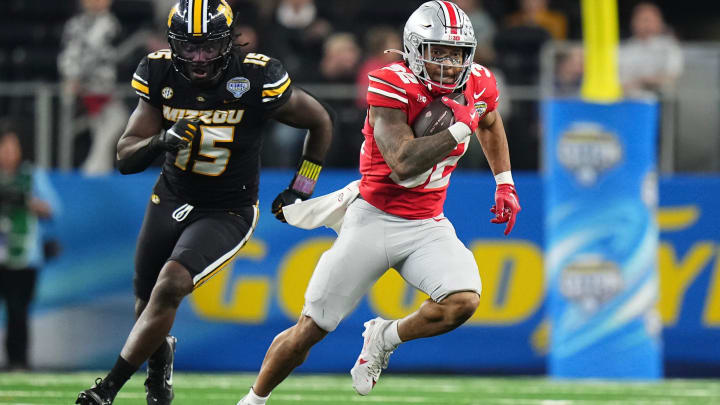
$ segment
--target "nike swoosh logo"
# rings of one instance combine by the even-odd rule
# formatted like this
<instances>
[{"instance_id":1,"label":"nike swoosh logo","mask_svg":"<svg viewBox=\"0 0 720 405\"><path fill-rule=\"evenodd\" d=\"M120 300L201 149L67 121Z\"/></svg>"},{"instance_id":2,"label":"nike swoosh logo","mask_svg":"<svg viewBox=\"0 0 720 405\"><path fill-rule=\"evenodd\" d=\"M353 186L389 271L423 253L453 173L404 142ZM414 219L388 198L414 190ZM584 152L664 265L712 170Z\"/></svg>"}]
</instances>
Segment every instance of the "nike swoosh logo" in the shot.
<instances>
[{"instance_id":1,"label":"nike swoosh logo","mask_svg":"<svg viewBox=\"0 0 720 405\"><path fill-rule=\"evenodd\" d=\"M486 88L485 88L479 93L473 93L473 95L475 99L479 98L483 95L486 90Z\"/></svg>"},{"instance_id":2,"label":"nike swoosh logo","mask_svg":"<svg viewBox=\"0 0 720 405\"><path fill-rule=\"evenodd\" d=\"M170 377L166 378L166 383L168 386L172 386L173 382L173 366L171 363L169 366L170 369L169 376Z\"/></svg>"},{"instance_id":3,"label":"nike swoosh logo","mask_svg":"<svg viewBox=\"0 0 720 405\"><path fill-rule=\"evenodd\" d=\"M359 364L361 365L367 363L368 361L361 358L358 361Z\"/></svg>"},{"instance_id":4,"label":"nike swoosh logo","mask_svg":"<svg viewBox=\"0 0 720 405\"><path fill-rule=\"evenodd\" d=\"M438 218L440 219L436 218L434 218L432 219L436 222L442 222L440 221L447 219L445 218Z\"/></svg>"}]
</instances>

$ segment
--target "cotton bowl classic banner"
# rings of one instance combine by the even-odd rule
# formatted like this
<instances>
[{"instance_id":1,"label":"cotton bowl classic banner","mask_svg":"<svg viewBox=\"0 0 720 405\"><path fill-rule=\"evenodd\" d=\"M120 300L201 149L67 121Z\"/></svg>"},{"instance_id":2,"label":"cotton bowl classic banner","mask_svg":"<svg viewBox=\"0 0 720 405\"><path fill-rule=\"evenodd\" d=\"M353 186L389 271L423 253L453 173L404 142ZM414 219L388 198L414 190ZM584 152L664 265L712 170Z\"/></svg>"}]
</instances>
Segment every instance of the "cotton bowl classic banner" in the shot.
<instances>
[{"instance_id":1,"label":"cotton bowl classic banner","mask_svg":"<svg viewBox=\"0 0 720 405\"><path fill-rule=\"evenodd\" d=\"M53 222L54 234L62 241L62 254L42 271L32 314L31 361L37 368L78 369L106 369L113 364L134 321L132 282L135 241L157 172L126 176L116 175L93 178L55 172L50 178L59 193L65 211ZM513 173L523 209L510 237L502 237L503 226L490 224L494 182L490 173L461 171L453 173L445 213L452 220L459 237L474 253L482 275L483 290L479 309L469 322L449 334L404 344L393 356L390 369L394 372L422 372L544 373L550 326L546 320L546 284L543 269L543 184L536 174ZM191 295L182 303L172 332L179 338L176 366L180 370L232 370L257 371L272 337L296 321L303 302L304 289L318 257L334 241L335 233L326 229L305 231L280 223L270 213L270 203L295 172L266 170L261 173L260 218L255 234L234 264ZM665 370L672 375L720 375L720 217L720 177L661 178L658 219L661 235L658 255L661 287L658 308L663 328ZM362 345L362 323L373 316L400 317L415 309L424 298L392 271L384 277L339 328L316 346L301 371L346 372L351 368ZM316 195L339 189L359 176L356 171L323 170Z\"/></svg>"},{"instance_id":2,"label":"cotton bowl classic banner","mask_svg":"<svg viewBox=\"0 0 720 405\"><path fill-rule=\"evenodd\" d=\"M658 185L655 165L656 103L626 102L611 104L595 104L574 100L548 101L545 117L546 129L545 160L546 278L549 289L549 313L552 335L549 354L549 374L560 377L609 377L655 378L662 375L659 315L655 309L658 295L657 261L658 231L656 220Z\"/></svg>"}]
</instances>

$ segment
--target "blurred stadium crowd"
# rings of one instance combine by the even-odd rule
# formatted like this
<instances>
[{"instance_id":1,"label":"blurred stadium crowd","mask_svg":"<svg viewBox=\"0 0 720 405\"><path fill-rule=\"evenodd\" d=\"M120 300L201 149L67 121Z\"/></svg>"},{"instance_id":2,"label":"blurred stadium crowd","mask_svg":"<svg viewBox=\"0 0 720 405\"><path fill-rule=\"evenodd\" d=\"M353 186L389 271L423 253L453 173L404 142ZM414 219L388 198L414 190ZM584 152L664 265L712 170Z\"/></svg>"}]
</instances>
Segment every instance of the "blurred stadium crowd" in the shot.
<instances>
[{"instance_id":1,"label":"blurred stadium crowd","mask_svg":"<svg viewBox=\"0 0 720 405\"><path fill-rule=\"evenodd\" d=\"M105 173L112 169L114 144L127 119L127 112L135 103L128 84L138 61L149 52L166 47L166 15L176 0L88 0L49 2L6 0L9 12L0 17L0 82L46 81L63 83L63 93L77 99L75 117L85 116L85 136L74 141L75 156L73 164L89 174ZM248 52L264 53L282 60L295 83L331 103L338 115L337 132L325 166L353 168L357 166L365 104L366 72L395 59L398 55L382 53L386 48L402 49L402 27L408 15L422 1L404 0L332 1L328 0L228 0L236 15L236 42ZM539 168L540 123L538 109L541 49L548 41L581 40L580 2L573 0L457 0L458 5L470 16L478 39L476 61L490 68L498 78L502 96L501 111L506 122L514 168L520 170L535 170ZM627 49L620 62L626 91L660 92L669 87L682 70L683 60L672 29L663 22L664 7L675 13L679 8L668 1L659 6L639 1L620 1L619 5L621 36ZM269 123L263 160L264 167L293 167L303 138L294 129ZM556 60L554 90L556 95L576 95L582 76L582 49L571 47ZM33 102L0 97L0 114L20 119L32 113ZM683 32L696 39L712 36L712 30L689 20L686 14L672 14ZM478 145L463 162L463 168L487 167ZM27 133L32 133L32 124L22 121ZM640 71L645 77L631 77ZM504 87L515 91L502 93Z\"/></svg>"}]
</instances>

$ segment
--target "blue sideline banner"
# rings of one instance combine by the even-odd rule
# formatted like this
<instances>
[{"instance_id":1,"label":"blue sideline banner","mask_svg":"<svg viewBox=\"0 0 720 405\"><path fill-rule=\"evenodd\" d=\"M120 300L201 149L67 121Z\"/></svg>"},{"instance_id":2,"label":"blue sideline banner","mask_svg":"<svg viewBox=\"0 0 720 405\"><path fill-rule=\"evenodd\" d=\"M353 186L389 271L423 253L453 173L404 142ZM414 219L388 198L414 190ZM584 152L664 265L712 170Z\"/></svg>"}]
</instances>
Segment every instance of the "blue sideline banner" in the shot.
<instances>
[{"instance_id":1,"label":"blue sideline banner","mask_svg":"<svg viewBox=\"0 0 720 405\"><path fill-rule=\"evenodd\" d=\"M33 308L31 362L38 368L81 369L111 367L133 323L132 275L135 241L157 172L92 178L56 173L50 177L63 202L64 214L52 224L53 233L63 242L63 253L42 271ZM490 173L459 172L453 173L445 210L461 240L476 254L484 286L479 310L467 324L443 336L407 343L393 355L390 371L412 371L515 373L544 373L550 336L545 307L546 288L543 270L543 189L537 175L514 174L523 210L510 237L502 236L503 226L489 224L494 186ZM279 223L270 214L269 205L279 190L287 187L292 171L263 171L261 182L261 217L255 234L232 269L227 269L182 303L173 332L179 338L177 369L202 371L219 370L256 371L274 335L293 324L302 306L304 290L318 256L334 241L335 233L327 229L304 231ZM663 337L666 369L671 375L707 374L720 375L720 272L720 205L720 177L662 179L658 221L661 232L659 263L661 282L659 309L664 326ZM348 372L362 344L362 322L377 315L397 319L415 309L424 299L391 270L338 328L314 348L302 371ZM358 177L355 171L339 172L327 170L321 176L317 195L338 189ZM4 322L0 326L0 341L4 332ZM0 364L4 363L4 353L0 350Z\"/></svg>"},{"instance_id":2,"label":"blue sideline banner","mask_svg":"<svg viewBox=\"0 0 720 405\"><path fill-rule=\"evenodd\" d=\"M579 100L555 100L545 104L545 160L546 277L549 289L549 313L552 335L549 353L549 374L556 377L639 378L656 378L662 376L660 333L661 325L656 309L658 290L657 256L658 232L656 221L658 187L655 160L657 104L632 101L610 104L587 103Z\"/></svg>"}]
</instances>

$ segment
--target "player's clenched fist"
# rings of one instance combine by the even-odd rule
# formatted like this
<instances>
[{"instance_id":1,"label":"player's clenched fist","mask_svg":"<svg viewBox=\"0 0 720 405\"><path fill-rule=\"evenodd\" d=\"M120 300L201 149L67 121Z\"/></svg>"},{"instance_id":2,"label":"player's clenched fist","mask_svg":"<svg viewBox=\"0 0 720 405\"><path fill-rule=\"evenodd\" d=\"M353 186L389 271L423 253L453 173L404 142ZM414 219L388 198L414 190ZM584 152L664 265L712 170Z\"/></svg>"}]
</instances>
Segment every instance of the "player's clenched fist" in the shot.
<instances>
[{"instance_id":1,"label":"player's clenched fist","mask_svg":"<svg viewBox=\"0 0 720 405\"><path fill-rule=\"evenodd\" d=\"M173 126L164 133L159 135L155 139L155 145L165 151L175 152L186 148L190 146L199 129L199 120L182 118L175 122Z\"/></svg>"},{"instance_id":2,"label":"player's clenched fist","mask_svg":"<svg viewBox=\"0 0 720 405\"><path fill-rule=\"evenodd\" d=\"M495 205L489 210L495 214L495 218L491 219L491 223L508 223L503 234L507 235L510 233L515 223L517 215L521 210L519 199L514 186L511 184L500 184L496 186L495 199Z\"/></svg>"},{"instance_id":3,"label":"player's clenched fist","mask_svg":"<svg viewBox=\"0 0 720 405\"><path fill-rule=\"evenodd\" d=\"M448 97L442 96L442 102L452 109L456 122L460 122L467 125L471 133L474 133L479 124L479 114L472 104L467 105L463 105Z\"/></svg>"}]
</instances>

